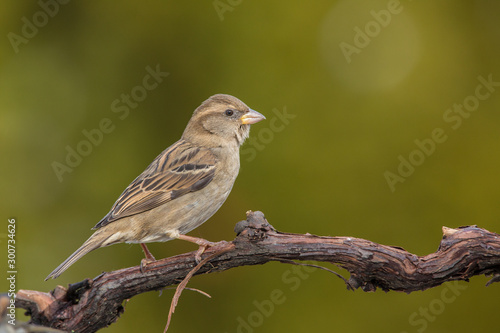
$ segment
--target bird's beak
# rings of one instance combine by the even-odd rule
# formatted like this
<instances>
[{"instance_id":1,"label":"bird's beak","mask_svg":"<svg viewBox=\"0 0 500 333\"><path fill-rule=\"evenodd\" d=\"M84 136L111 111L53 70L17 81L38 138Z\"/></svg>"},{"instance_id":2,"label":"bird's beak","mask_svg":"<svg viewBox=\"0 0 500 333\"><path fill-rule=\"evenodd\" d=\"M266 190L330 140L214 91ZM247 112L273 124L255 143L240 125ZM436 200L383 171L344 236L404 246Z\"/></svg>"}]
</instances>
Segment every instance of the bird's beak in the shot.
<instances>
[{"instance_id":1,"label":"bird's beak","mask_svg":"<svg viewBox=\"0 0 500 333\"><path fill-rule=\"evenodd\" d=\"M243 115L240 119L243 125L244 124L254 124L262 120L266 119L265 116L255 110L249 109L249 111Z\"/></svg>"}]
</instances>

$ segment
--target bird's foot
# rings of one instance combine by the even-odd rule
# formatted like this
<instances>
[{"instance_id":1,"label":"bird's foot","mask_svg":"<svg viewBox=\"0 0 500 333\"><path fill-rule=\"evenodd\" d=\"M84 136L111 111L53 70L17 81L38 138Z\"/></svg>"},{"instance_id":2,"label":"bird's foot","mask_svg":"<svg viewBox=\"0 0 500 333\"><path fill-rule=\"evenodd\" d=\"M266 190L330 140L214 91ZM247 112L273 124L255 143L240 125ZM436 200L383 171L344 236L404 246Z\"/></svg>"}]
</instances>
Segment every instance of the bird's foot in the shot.
<instances>
[{"instance_id":1,"label":"bird's foot","mask_svg":"<svg viewBox=\"0 0 500 333\"><path fill-rule=\"evenodd\" d=\"M215 248L220 248L221 250L231 245L231 243L224 240L217 242L207 242L206 244L200 245L200 246L195 255L195 260L198 265L201 261L201 256L206 250L206 249L210 247Z\"/></svg>"},{"instance_id":2,"label":"bird's foot","mask_svg":"<svg viewBox=\"0 0 500 333\"><path fill-rule=\"evenodd\" d=\"M228 242L227 241L211 242L202 238L194 237L180 234L177 238L183 240L191 242L196 244L200 246L195 255L196 264L197 263L198 265L201 261L201 257L202 255L206 250L207 248L212 247L223 247L227 246Z\"/></svg>"},{"instance_id":3,"label":"bird's foot","mask_svg":"<svg viewBox=\"0 0 500 333\"><path fill-rule=\"evenodd\" d=\"M156 261L156 260L153 259L153 260L145 258L144 257L141 261L140 265L140 269L141 273L145 273L146 271L147 265L148 265Z\"/></svg>"},{"instance_id":4,"label":"bird's foot","mask_svg":"<svg viewBox=\"0 0 500 333\"><path fill-rule=\"evenodd\" d=\"M156 261L155 257L152 254L147 247L145 243L140 243L142 249L146 257L141 260L140 269L141 273L144 273L145 271L145 267L149 264Z\"/></svg>"},{"instance_id":5,"label":"bird's foot","mask_svg":"<svg viewBox=\"0 0 500 333\"><path fill-rule=\"evenodd\" d=\"M195 255L195 260L198 265L201 261L201 255L205 252L208 247L211 247L215 245L215 243L207 241L207 243L199 246L199 247Z\"/></svg>"}]
</instances>

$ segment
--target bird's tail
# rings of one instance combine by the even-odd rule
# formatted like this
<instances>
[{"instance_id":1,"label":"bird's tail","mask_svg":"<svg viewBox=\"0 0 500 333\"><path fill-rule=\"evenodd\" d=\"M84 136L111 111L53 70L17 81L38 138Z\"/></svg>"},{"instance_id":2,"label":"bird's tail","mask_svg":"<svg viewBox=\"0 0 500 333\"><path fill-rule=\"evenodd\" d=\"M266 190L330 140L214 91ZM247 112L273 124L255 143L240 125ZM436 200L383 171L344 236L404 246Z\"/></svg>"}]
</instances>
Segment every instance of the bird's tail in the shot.
<instances>
[{"instance_id":1,"label":"bird's tail","mask_svg":"<svg viewBox=\"0 0 500 333\"><path fill-rule=\"evenodd\" d=\"M45 282L46 281L51 278L56 278L59 276L74 263L82 257L88 253L104 245L102 244L110 237L106 233L102 233L96 232L79 248L71 255L61 264L45 278ZM109 245L109 243L104 246Z\"/></svg>"}]
</instances>

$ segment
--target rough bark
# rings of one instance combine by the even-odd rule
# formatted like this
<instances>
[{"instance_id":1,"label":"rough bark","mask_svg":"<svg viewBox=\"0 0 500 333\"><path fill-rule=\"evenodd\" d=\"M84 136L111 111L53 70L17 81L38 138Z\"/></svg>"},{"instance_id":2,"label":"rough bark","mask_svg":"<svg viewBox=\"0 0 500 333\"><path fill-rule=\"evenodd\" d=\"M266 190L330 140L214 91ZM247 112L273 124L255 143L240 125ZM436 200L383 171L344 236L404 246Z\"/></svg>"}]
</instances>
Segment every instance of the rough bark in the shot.
<instances>
[{"instance_id":1,"label":"rough bark","mask_svg":"<svg viewBox=\"0 0 500 333\"><path fill-rule=\"evenodd\" d=\"M335 264L350 272L350 277L346 282L348 289L360 288L365 291L374 291L379 288L385 291L393 290L407 292L429 289L451 280L466 280L475 275L494 275L489 283L500 281L500 235L474 226L452 229L443 227L443 236L438 250L434 253L421 257L410 253L399 247L381 245L367 240L350 237L326 237L307 234L295 234L278 232L269 224L261 212L248 212L246 221L239 222L234 229L238 235L232 242L222 243L215 247L207 249L203 257L214 255L221 250L226 252L213 258L198 271L196 275L217 272L241 266L264 264L271 261L291 262L291 260L325 262ZM196 266L195 251L164 259L148 264L143 274L138 266L101 274L93 279L88 279L71 285L67 288L60 286L48 293L36 291L20 290L17 294L16 306L27 310L32 323L68 331L83 332L94 332L115 322L124 311L123 302L136 295L177 284Z\"/></svg>"}]
</instances>

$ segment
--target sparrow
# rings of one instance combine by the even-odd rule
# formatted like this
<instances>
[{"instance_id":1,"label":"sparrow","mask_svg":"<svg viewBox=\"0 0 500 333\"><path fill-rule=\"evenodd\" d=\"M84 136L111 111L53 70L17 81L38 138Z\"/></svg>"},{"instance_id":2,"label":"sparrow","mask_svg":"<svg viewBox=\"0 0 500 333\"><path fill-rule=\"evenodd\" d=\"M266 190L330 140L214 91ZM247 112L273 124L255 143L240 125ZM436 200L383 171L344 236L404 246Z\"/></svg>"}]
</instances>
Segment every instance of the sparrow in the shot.
<instances>
[{"instance_id":1,"label":"sparrow","mask_svg":"<svg viewBox=\"0 0 500 333\"><path fill-rule=\"evenodd\" d=\"M83 256L93 250L118 243L140 243L146 257L140 264L156 260L144 243L155 242L164 242L175 239L181 239L198 244L197 261L205 248L214 244L204 239L185 235L208 220L222 206L229 194L237 177L240 166L239 148L248 137L251 125L265 119L263 115L251 109L236 97L224 94L217 94L207 99L195 110L182 135L181 139L162 152L122 193L112 207L108 214L95 225L96 230L87 241L44 279L56 278Z\"/></svg>"}]
</instances>

